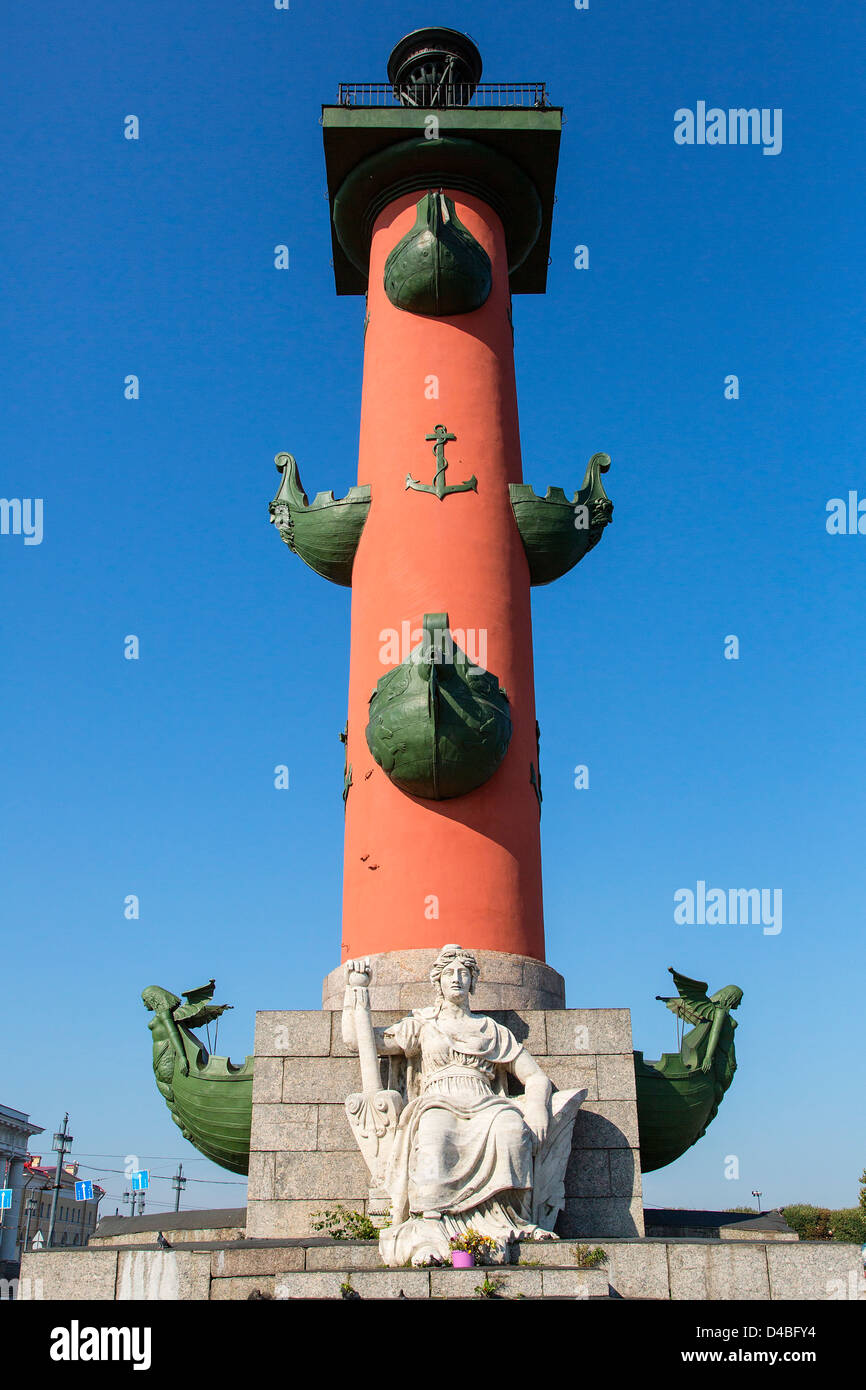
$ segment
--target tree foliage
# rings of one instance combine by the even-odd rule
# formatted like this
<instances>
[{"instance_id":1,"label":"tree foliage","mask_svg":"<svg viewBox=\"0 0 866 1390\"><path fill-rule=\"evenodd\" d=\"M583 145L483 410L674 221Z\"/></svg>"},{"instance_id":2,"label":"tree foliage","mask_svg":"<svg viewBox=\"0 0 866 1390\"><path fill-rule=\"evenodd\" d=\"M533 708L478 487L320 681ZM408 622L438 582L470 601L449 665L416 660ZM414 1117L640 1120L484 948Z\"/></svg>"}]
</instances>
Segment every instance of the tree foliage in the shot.
<instances>
[{"instance_id":1,"label":"tree foliage","mask_svg":"<svg viewBox=\"0 0 866 1390\"><path fill-rule=\"evenodd\" d=\"M789 1226L796 1231L802 1241L841 1241L849 1243L862 1244L866 1239L866 1206L847 1209L829 1209L806 1204L794 1204L781 1209Z\"/></svg>"}]
</instances>

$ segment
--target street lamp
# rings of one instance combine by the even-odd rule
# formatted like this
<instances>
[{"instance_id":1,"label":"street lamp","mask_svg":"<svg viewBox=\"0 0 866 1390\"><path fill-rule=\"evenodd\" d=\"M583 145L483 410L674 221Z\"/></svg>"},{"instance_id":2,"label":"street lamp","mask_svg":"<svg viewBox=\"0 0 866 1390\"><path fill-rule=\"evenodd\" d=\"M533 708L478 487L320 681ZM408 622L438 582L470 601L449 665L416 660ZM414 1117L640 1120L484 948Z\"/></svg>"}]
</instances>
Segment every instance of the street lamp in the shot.
<instances>
[{"instance_id":1,"label":"street lamp","mask_svg":"<svg viewBox=\"0 0 866 1390\"><path fill-rule=\"evenodd\" d=\"M54 1133L53 1149L57 1156L54 1185L49 1223L47 1242L48 1247L51 1248L53 1244L56 1214L63 1169L63 1162L67 1148L71 1148L74 1138L67 1132L68 1118L68 1112L64 1116L63 1129Z\"/></svg>"},{"instance_id":2,"label":"street lamp","mask_svg":"<svg viewBox=\"0 0 866 1390\"><path fill-rule=\"evenodd\" d=\"M34 1195L30 1195L26 1198L25 1209L25 1213L26 1217L25 1226L21 1248L22 1253L26 1253L28 1246L31 1220L38 1210L38 1200Z\"/></svg>"},{"instance_id":3,"label":"street lamp","mask_svg":"<svg viewBox=\"0 0 866 1390\"><path fill-rule=\"evenodd\" d=\"M143 1190L126 1190L123 1194L123 1199L124 1205L131 1203L131 1217L135 1217L136 1213L136 1206L138 1203L138 1215L144 1215L145 1193Z\"/></svg>"},{"instance_id":4,"label":"street lamp","mask_svg":"<svg viewBox=\"0 0 866 1390\"><path fill-rule=\"evenodd\" d=\"M180 1207L181 1190L186 1186L187 1179L183 1177L182 1163L179 1163L177 1174L172 1177L172 1186L175 1191L175 1211L179 1211Z\"/></svg>"},{"instance_id":5,"label":"street lamp","mask_svg":"<svg viewBox=\"0 0 866 1390\"><path fill-rule=\"evenodd\" d=\"M34 1174L24 1184L22 1196L23 1205L22 1209L26 1215L26 1223L22 1239L21 1233L20 1220L19 1221L18 1238L17 1243L20 1251L26 1250L29 1237L30 1218L36 1206L36 1199L28 1190L31 1183L36 1180Z\"/></svg>"},{"instance_id":6,"label":"street lamp","mask_svg":"<svg viewBox=\"0 0 866 1390\"><path fill-rule=\"evenodd\" d=\"M41 1193L50 1190L50 1183L42 1182L40 1186L36 1188L34 1192L29 1191L32 1183L39 1181L39 1174L33 1174L26 1182L23 1190L25 1204L24 1209L26 1217L23 1238L19 1243L19 1247L23 1252L27 1250L32 1217L38 1214L41 1199L36 1196L36 1192ZM37 1234L38 1232L38 1218L37 1220Z\"/></svg>"}]
</instances>

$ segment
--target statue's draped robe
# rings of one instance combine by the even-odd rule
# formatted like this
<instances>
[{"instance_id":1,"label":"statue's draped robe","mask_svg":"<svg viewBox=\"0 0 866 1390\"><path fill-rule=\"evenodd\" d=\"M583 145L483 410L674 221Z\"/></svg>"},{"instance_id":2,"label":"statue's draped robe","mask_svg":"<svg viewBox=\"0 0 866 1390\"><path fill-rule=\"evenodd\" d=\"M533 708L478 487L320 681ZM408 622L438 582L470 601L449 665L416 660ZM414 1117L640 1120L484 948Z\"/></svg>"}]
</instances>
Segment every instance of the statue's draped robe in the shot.
<instances>
[{"instance_id":1,"label":"statue's draped robe","mask_svg":"<svg viewBox=\"0 0 866 1390\"><path fill-rule=\"evenodd\" d=\"M455 1019L430 1008L418 1010L383 1032L389 1052L398 1049L407 1058L407 1092L411 1098L401 1116L388 1167L386 1185L391 1196L393 1225L426 1212L454 1218L455 1230L465 1225L459 1215L476 1214L475 1225L503 1235L525 1225L525 1199L532 1186L532 1137L518 1103L506 1095L506 1077L524 1048L508 1029L482 1014Z\"/></svg>"}]
</instances>

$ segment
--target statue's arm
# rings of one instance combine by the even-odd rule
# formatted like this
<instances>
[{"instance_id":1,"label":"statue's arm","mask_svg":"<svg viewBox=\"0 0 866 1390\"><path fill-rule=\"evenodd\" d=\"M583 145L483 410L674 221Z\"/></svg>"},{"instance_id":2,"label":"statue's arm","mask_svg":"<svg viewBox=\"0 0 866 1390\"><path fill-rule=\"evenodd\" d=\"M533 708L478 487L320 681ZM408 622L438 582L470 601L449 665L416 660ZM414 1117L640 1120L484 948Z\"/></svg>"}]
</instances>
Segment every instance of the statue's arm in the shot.
<instances>
[{"instance_id":1,"label":"statue's arm","mask_svg":"<svg viewBox=\"0 0 866 1390\"><path fill-rule=\"evenodd\" d=\"M189 1066L178 1026L171 1012L167 1009L160 1009L157 1015L165 1028L168 1038L181 1066L182 1073L187 1076Z\"/></svg>"},{"instance_id":2,"label":"statue's arm","mask_svg":"<svg viewBox=\"0 0 866 1390\"><path fill-rule=\"evenodd\" d=\"M342 1039L345 1046L355 1053L358 1049L357 1032L355 1021L355 991L347 986L344 993L344 999L341 1022Z\"/></svg>"},{"instance_id":3,"label":"statue's arm","mask_svg":"<svg viewBox=\"0 0 866 1390\"><path fill-rule=\"evenodd\" d=\"M383 1027L373 1027L371 1023L369 989L371 974L369 961L347 961L346 973L347 984L345 989L341 1023L343 1043L355 1053L364 1048L372 1035L378 1055L399 1055L403 1049L398 1043L386 1036L387 1029ZM361 1030L361 1038L359 1041L359 1023Z\"/></svg>"},{"instance_id":4,"label":"statue's arm","mask_svg":"<svg viewBox=\"0 0 866 1390\"><path fill-rule=\"evenodd\" d=\"M524 1086L525 1098L524 1111L528 1125L535 1135L539 1146L543 1144L547 1136L551 1118L551 1098L553 1091L552 1083L525 1048L521 1049L511 1066L512 1073Z\"/></svg>"},{"instance_id":5,"label":"statue's arm","mask_svg":"<svg viewBox=\"0 0 866 1390\"><path fill-rule=\"evenodd\" d=\"M727 1012L724 1007L717 1007L714 1016L704 1059L701 1068L702 1072L707 1073L712 1069L713 1060Z\"/></svg>"},{"instance_id":6,"label":"statue's arm","mask_svg":"<svg viewBox=\"0 0 866 1390\"><path fill-rule=\"evenodd\" d=\"M373 1031L376 1042L377 1050L380 1055L402 1055L403 1051L402 1046L393 1039L387 1036L387 1029L384 1027L375 1027Z\"/></svg>"},{"instance_id":7,"label":"statue's arm","mask_svg":"<svg viewBox=\"0 0 866 1390\"><path fill-rule=\"evenodd\" d=\"M344 1005L342 1013L342 1036L344 1044L354 1052L358 1052L358 1043L356 1019L356 1004L353 997L354 991L347 988L344 999ZM400 1055L403 1050L399 1044L386 1036L388 1030L384 1027L374 1026L372 1030L378 1055Z\"/></svg>"}]
</instances>

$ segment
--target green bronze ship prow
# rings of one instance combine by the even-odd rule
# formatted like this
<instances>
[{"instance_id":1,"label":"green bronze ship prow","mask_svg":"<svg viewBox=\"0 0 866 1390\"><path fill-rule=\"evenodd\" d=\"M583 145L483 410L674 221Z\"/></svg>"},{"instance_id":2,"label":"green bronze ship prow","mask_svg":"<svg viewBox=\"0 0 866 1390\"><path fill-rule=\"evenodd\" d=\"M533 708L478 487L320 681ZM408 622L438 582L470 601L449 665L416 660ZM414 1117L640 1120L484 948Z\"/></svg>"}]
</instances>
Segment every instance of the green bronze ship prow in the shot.
<instances>
[{"instance_id":1,"label":"green bronze ship prow","mask_svg":"<svg viewBox=\"0 0 866 1390\"><path fill-rule=\"evenodd\" d=\"M739 986L729 985L708 998L707 984L682 975L670 968L679 996L674 998L659 997L678 1018L695 1025L683 1037L679 1053L665 1054L657 1061L645 1061L642 1051L634 1051L641 1166L644 1173L659 1169L675 1161L701 1138L712 1121L733 1078L737 1066L734 1042L735 1021L730 1014L742 1001L743 993Z\"/></svg>"},{"instance_id":2,"label":"green bronze ship prow","mask_svg":"<svg viewBox=\"0 0 866 1390\"><path fill-rule=\"evenodd\" d=\"M280 486L269 507L271 519L284 542L316 573L341 586L351 587L354 559L371 503L370 485L352 486L344 498L335 499L332 491L321 491L310 504L301 482L297 462L292 454L281 453L275 456L276 468L282 474Z\"/></svg>"},{"instance_id":3,"label":"green bronze ship prow","mask_svg":"<svg viewBox=\"0 0 866 1390\"><path fill-rule=\"evenodd\" d=\"M608 472L612 463L608 454L596 452L589 461L582 485L570 501L562 488L550 486L544 498L536 495L529 483L509 483L510 502L529 565L530 585L535 586L548 584L574 568L585 555L598 544L606 527L612 520L613 504L607 496L600 475Z\"/></svg>"},{"instance_id":4,"label":"green bronze ship prow","mask_svg":"<svg viewBox=\"0 0 866 1390\"><path fill-rule=\"evenodd\" d=\"M399 310L438 317L466 314L480 308L488 298L492 283L491 262L485 250L459 219L452 199L439 190L430 189L417 204L415 224L391 250L385 265L384 286L390 302Z\"/></svg>"},{"instance_id":5,"label":"green bronze ship prow","mask_svg":"<svg viewBox=\"0 0 866 1390\"><path fill-rule=\"evenodd\" d=\"M497 771L507 751L513 730L509 701L496 676L476 665L452 639L448 613L424 614L421 640L404 661L380 678L370 700L366 740L373 757L395 786L410 795L435 801L465 795L484 784Z\"/></svg>"},{"instance_id":6,"label":"green bronze ship prow","mask_svg":"<svg viewBox=\"0 0 866 1390\"><path fill-rule=\"evenodd\" d=\"M229 1006L212 1004L215 981L211 980L208 985L184 994L185 1002L160 986L150 986L142 992L142 1001L154 1016L149 1025L153 1035L153 1067L157 1086L184 1136L206 1157L228 1170L244 1175L248 1173L252 1106L253 1057L248 1056L242 1065L234 1065L228 1058L210 1055L202 1042L190 1030L216 1020Z\"/></svg>"}]
</instances>

